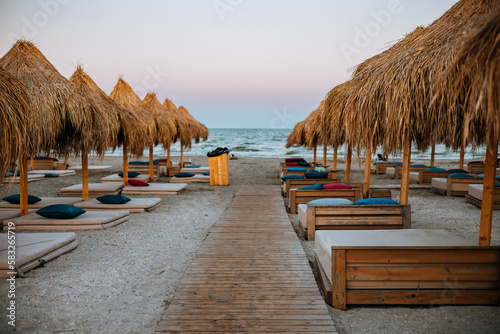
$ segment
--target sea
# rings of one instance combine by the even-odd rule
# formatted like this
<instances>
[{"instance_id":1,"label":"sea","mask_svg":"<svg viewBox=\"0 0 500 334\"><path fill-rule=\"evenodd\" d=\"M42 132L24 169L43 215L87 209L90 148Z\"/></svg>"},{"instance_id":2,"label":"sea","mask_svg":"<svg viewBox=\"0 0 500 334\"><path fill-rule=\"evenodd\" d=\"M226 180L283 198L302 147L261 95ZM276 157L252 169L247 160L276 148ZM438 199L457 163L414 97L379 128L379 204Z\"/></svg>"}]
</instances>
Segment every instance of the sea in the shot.
<instances>
[{"instance_id":1,"label":"sea","mask_svg":"<svg viewBox=\"0 0 500 334\"><path fill-rule=\"evenodd\" d=\"M314 152L303 147L295 147L285 148L286 142L288 137L293 129L267 129L209 129L209 136L207 141L198 143L193 142L192 149L183 151L186 157L193 156L202 156L219 147L226 147L237 157L271 157L275 158L292 157L312 157ZM436 145L435 159L459 159L460 153L449 150L443 145ZM474 151L471 147L466 147L465 159L482 159L485 151L485 147L476 147ZM431 151L422 152L413 147L412 152L412 158L421 160L430 159ZM180 156L180 146L178 142L171 145L171 156ZM154 156L165 156L166 152L160 145L154 148ZM117 148L114 152L110 151L105 155L118 156L122 156L122 150ZM317 152L318 160L322 159L323 153L323 147L318 147ZM338 156L341 157L345 154L345 146L338 148ZM329 160L333 155L333 148L329 147L327 151ZM147 158L149 150L145 150L144 154Z\"/></svg>"}]
</instances>

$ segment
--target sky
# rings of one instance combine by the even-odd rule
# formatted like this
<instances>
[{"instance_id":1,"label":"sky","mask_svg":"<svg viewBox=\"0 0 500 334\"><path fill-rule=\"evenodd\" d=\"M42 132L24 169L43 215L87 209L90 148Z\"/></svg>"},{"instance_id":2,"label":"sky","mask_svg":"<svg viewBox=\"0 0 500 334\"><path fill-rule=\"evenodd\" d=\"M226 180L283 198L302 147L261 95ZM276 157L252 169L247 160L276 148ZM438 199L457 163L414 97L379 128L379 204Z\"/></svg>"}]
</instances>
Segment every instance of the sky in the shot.
<instances>
[{"instance_id":1,"label":"sky","mask_svg":"<svg viewBox=\"0 0 500 334\"><path fill-rule=\"evenodd\" d=\"M318 107L330 89L348 80L355 66L392 45L418 26L427 26L449 9L457 1L451 0L182 0L0 0L0 55L5 54L20 36L33 42L62 75L69 78L78 64L82 64L85 70L108 95L121 75L142 99L149 92L156 92L161 103L168 97L178 106L183 105L198 120L210 128L291 128Z\"/></svg>"}]
</instances>

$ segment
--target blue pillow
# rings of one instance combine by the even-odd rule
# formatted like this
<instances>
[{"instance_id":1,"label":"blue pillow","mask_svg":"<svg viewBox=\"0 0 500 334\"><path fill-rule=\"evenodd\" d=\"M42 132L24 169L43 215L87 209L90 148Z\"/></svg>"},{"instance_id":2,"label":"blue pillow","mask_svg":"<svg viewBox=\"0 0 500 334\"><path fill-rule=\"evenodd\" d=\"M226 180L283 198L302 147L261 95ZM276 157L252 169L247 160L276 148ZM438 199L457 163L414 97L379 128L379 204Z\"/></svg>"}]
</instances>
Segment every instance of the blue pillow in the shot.
<instances>
[{"instance_id":1,"label":"blue pillow","mask_svg":"<svg viewBox=\"0 0 500 334\"><path fill-rule=\"evenodd\" d=\"M205 171L204 173L203 171L203 175L210 175L210 172L209 171Z\"/></svg>"},{"instance_id":2,"label":"blue pillow","mask_svg":"<svg viewBox=\"0 0 500 334\"><path fill-rule=\"evenodd\" d=\"M59 174L49 173L46 174L43 174L46 176L44 177L51 178L59 177Z\"/></svg>"},{"instance_id":3,"label":"blue pillow","mask_svg":"<svg viewBox=\"0 0 500 334\"><path fill-rule=\"evenodd\" d=\"M20 194L14 194L3 198L3 200L9 203L14 204L20 204ZM40 201L41 201L41 199L35 196L31 195L28 194L28 204L34 204Z\"/></svg>"},{"instance_id":4,"label":"blue pillow","mask_svg":"<svg viewBox=\"0 0 500 334\"><path fill-rule=\"evenodd\" d=\"M291 174L293 175L286 175L281 177L281 180L292 179L304 179L304 176L300 175L295 175Z\"/></svg>"},{"instance_id":5,"label":"blue pillow","mask_svg":"<svg viewBox=\"0 0 500 334\"><path fill-rule=\"evenodd\" d=\"M98 197L95 199L104 204L123 204L128 202L132 200L131 199L125 196L121 195L105 195Z\"/></svg>"},{"instance_id":6,"label":"blue pillow","mask_svg":"<svg viewBox=\"0 0 500 334\"><path fill-rule=\"evenodd\" d=\"M53 204L55 205L50 205L43 208L35 212L39 215L47 218L58 219L72 219L77 217L86 212L86 211L78 207L66 204Z\"/></svg>"},{"instance_id":7,"label":"blue pillow","mask_svg":"<svg viewBox=\"0 0 500 334\"><path fill-rule=\"evenodd\" d=\"M306 187L297 188L297 190L320 190L324 189L324 188L322 184L313 184L315 185L304 186Z\"/></svg>"},{"instance_id":8,"label":"blue pillow","mask_svg":"<svg viewBox=\"0 0 500 334\"><path fill-rule=\"evenodd\" d=\"M442 168L441 168L431 167L433 168L429 168L424 171L431 172L445 172L446 170Z\"/></svg>"},{"instance_id":9,"label":"blue pillow","mask_svg":"<svg viewBox=\"0 0 500 334\"><path fill-rule=\"evenodd\" d=\"M299 166L302 166L311 167L311 165L309 163L300 161L298 162Z\"/></svg>"},{"instance_id":10,"label":"blue pillow","mask_svg":"<svg viewBox=\"0 0 500 334\"><path fill-rule=\"evenodd\" d=\"M395 166L393 167L399 167L397 166L401 167L404 165L401 163L397 163L393 165Z\"/></svg>"},{"instance_id":11,"label":"blue pillow","mask_svg":"<svg viewBox=\"0 0 500 334\"><path fill-rule=\"evenodd\" d=\"M325 167L317 167L314 169L318 172L325 172L326 171Z\"/></svg>"},{"instance_id":12,"label":"blue pillow","mask_svg":"<svg viewBox=\"0 0 500 334\"><path fill-rule=\"evenodd\" d=\"M196 175L194 173L186 172L180 172L175 174L174 173L174 177L180 177L178 178L188 177L192 177Z\"/></svg>"},{"instance_id":13,"label":"blue pillow","mask_svg":"<svg viewBox=\"0 0 500 334\"><path fill-rule=\"evenodd\" d=\"M154 160L153 161L153 165L159 165L160 163ZM148 160L147 162L144 162L145 165L149 165L150 164Z\"/></svg>"},{"instance_id":14,"label":"blue pillow","mask_svg":"<svg viewBox=\"0 0 500 334\"><path fill-rule=\"evenodd\" d=\"M287 171L292 172L306 172L307 170L308 169L297 167L291 167L293 168L288 168Z\"/></svg>"},{"instance_id":15,"label":"blue pillow","mask_svg":"<svg viewBox=\"0 0 500 334\"><path fill-rule=\"evenodd\" d=\"M322 198L324 199L319 199L311 201L306 204L309 206L336 206L347 205L351 205L354 203L353 202L347 199L339 198Z\"/></svg>"},{"instance_id":16,"label":"blue pillow","mask_svg":"<svg viewBox=\"0 0 500 334\"><path fill-rule=\"evenodd\" d=\"M201 165L195 164L189 164L184 167L189 168L197 168L201 167Z\"/></svg>"},{"instance_id":17,"label":"blue pillow","mask_svg":"<svg viewBox=\"0 0 500 334\"><path fill-rule=\"evenodd\" d=\"M447 176L449 178L474 178L474 176L468 174L458 173L454 173Z\"/></svg>"},{"instance_id":18,"label":"blue pillow","mask_svg":"<svg viewBox=\"0 0 500 334\"><path fill-rule=\"evenodd\" d=\"M496 183L498 184L495 184L495 188L500 187L500 183Z\"/></svg>"},{"instance_id":19,"label":"blue pillow","mask_svg":"<svg viewBox=\"0 0 500 334\"><path fill-rule=\"evenodd\" d=\"M15 176L19 177L20 175L20 170L11 170L5 173L6 178L7 177L11 177Z\"/></svg>"},{"instance_id":20,"label":"blue pillow","mask_svg":"<svg viewBox=\"0 0 500 334\"><path fill-rule=\"evenodd\" d=\"M462 169L450 169L446 171L449 171L447 172L458 173L468 173L468 172Z\"/></svg>"},{"instance_id":21,"label":"blue pillow","mask_svg":"<svg viewBox=\"0 0 500 334\"><path fill-rule=\"evenodd\" d=\"M484 179L484 174L481 174L477 175L477 178L482 179ZM495 179L500 179L500 175L495 175Z\"/></svg>"},{"instance_id":22,"label":"blue pillow","mask_svg":"<svg viewBox=\"0 0 500 334\"><path fill-rule=\"evenodd\" d=\"M128 175L128 178L134 178L141 174L140 173L133 171L129 171L127 175ZM119 175L118 176L122 177L122 179L124 174L125 173L121 172L117 174Z\"/></svg>"},{"instance_id":23,"label":"blue pillow","mask_svg":"<svg viewBox=\"0 0 500 334\"><path fill-rule=\"evenodd\" d=\"M139 161L130 161L129 164L132 165L141 165L148 164L147 162Z\"/></svg>"},{"instance_id":24,"label":"blue pillow","mask_svg":"<svg viewBox=\"0 0 500 334\"><path fill-rule=\"evenodd\" d=\"M424 164L411 164L410 167L426 167L426 165Z\"/></svg>"},{"instance_id":25,"label":"blue pillow","mask_svg":"<svg viewBox=\"0 0 500 334\"><path fill-rule=\"evenodd\" d=\"M368 198L366 199L359 200L355 202L354 201L354 205L381 205L396 204L400 204L400 203L391 199L383 198Z\"/></svg>"},{"instance_id":26,"label":"blue pillow","mask_svg":"<svg viewBox=\"0 0 500 334\"><path fill-rule=\"evenodd\" d=\"M328 173L326 172L309 172L304 174L305 178L310 179L324 179L328 178Z\"/></svg>"}]
</instances>

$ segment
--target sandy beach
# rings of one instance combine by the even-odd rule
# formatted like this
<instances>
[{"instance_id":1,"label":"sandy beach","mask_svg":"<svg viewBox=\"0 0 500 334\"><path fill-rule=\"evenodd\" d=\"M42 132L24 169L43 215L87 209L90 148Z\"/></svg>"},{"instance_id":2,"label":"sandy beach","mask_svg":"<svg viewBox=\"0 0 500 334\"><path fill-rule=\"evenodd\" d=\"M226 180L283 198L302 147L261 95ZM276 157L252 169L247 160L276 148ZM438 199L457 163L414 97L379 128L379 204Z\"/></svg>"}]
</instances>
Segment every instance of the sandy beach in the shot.
<instances>
[{"instance_id":1,"label":"sandy beach","mask_svg":"<svg viewBox=\"0 0 500 334\"><path fill-rule=\"evenodd\" d=\"M279 185L278 166L281 158L241 158L230 162L230 186L212 187L208 184L190 184L177 196L162 196L162 204L152 212L131 214L130 220L109 230L77 232L79 245L76 249L17 279L17 322L16 333L153 333L157 323L173 296L197 250L203 242L209 230L218 220L240 187L248 184ZM363 306L341 311L329 308L339 333L498 333L500 329L500 308L479 306L399 307L371 307ZM478 240L480 209L466 202L463 198L441 196L425 190L410 190L409 202L412 207L412 228L446 229L477 244ZM40 196L61 196L60 188L81 182L81 172L76 175L29 183L29 194ZM295 228L311 264L314 256L314 242L307 242L299 232L297 215L289 215L291 223ZM121 171L121 157L106 157L102 159L90 159L89 164L112 165L115 172ZM492 245L500 245L500 212L493 212ZM388 179L383 175L372 175L372 185L397 184L399 180ZM363 173L354 159L351 180L362 182ZM96 182L112 172L90 173L89 182ZM209 166L207 157L186 157L203 166ZM456 162L440 160L436 163L445 168L457 167ZM0 322L0 333L14 332L7 329L5 315ZM0 295L6 296L7 284L3 279L0 283ZM6 298L1 297L0 309L6 310ZM19 193L18 185L13 185L9 193ZM400 192L392 190L392 197L397 200ZM0 194L5 197L5 187L1 187ZM72 159L69 164L76 165L80 162ZM169 182L163 176L158 182ZM337 168L344 169L343 160ZM343 179L344 172L337 174Z\"/></svg>"}]
</instances>

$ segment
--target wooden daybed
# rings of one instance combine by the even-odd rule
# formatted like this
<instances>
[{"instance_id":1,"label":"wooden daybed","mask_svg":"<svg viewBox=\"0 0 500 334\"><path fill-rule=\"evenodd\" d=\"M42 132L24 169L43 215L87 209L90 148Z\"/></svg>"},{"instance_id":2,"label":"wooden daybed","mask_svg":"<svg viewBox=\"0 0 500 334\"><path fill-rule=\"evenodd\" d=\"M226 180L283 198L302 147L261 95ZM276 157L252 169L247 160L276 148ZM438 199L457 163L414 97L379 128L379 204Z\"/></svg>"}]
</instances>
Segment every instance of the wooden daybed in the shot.
<instances>
[{"instance_id":1,"label":"wooden daybed","mask_svg":"<svg viewBox=\"0 0 500 334\"><path fill-rule=\"evenodd\" d=\"M362 230L385 229L407 229L411 228L411 206L407 204L377 205L353 205L331 206L316 206L301 204L299 207L299 219L301 227L305 230L308 241L314 240L316 230Z\"/></svg>"},{"instance_id":2,"label":"wooden daybed","mask_svg":"<svg viewBox=\"0 0 500 334\"><path fill-rule=\"evenodd\" d=\"M290 190L289 207L289 212L292 214L296 214L298 211L298 205L307 203L313 200L325 198L342 198L350 200L354 202L362 198L362 184L349 184L353 189L333 189L311 190L304 190L292 189Z\"/></svg>"},{"instance_id":3,"label":"wooden daybed","mask_svg":"<svg viewBox=\"0 0 500 334\"><path fill-rule=\"evenodd\" d=\"M482 204L483 188L483 184L471 184L468 188L468 193L465 197L465 198L468 202L473 204L480 208L481 208ZM499 187L495 187L493 199L493 210L500 210L500 189Z\"/></svg>"},{"instance_id":4,"label":"wooden daybed","mask_svg":"<svg viewBox=\"0 0 500 334\"><path fill-rule=\"evenodd\" d=\"M140 174L147 175L149 176L149 164L129 164L128 167L128 171L131 172L136 172ZM155 179L159 178L160 176L160 170L161 165L159 164L154 164L153 167L153 175Z\"/></svg>"},{"instance_id":5,"label":"wooden daybed","mask_svg":"<svg viewBox=\"0 0 500 334\"><path fill-rule=\"evenodd\" d=\"M391 178L398 179L402 177L402 166L397 166L393 167L388 167L386 170L386 176ZM433 167L427 166L410 166L410 172L422 172ZM389 171L389 169L394 169L394 170L391 174Z\"/></svg>"},{"instance_id":6,"label":"wooden daybed","mask_svg":"<svg viewBox=\"0 0 500 334\"><path fill-rule=\"evenodd\" d=\"M390 161L392 162L386 161L378 161L374 163L373 163L370 168L372 174L385 174L386 172L386 168L388 167L392 167L396 164L401 163L402 162L394 161Z\"/></svg>"},{"instance_id":7,"label":"wooden daybed","mask_svg":"<svg viewBox=\"0 0 500 334\"><path fill-rule=\"evenodd\" d=\"M282 187L283 193L282 193L285 198L289 198L289 190L299 188L316 184L323 184L321 185L340 183L340 179L333 178L331 179L287 179L283 181Z\"/></svg>"},{"instance_id":8,"label":"wooden daybed","mask_svg":"<svg viewBox=\"0 0 500 334\"><path fill-rule=\"evenodd\" d=\"M316 263L327 302L337 309L346 309L348 305L379 305L383 304L396 305L400 304L419 305L499 305L500 246L478 246L445 230L431 230L409 229L407 230L396 230L316 231L315 251L316 255Z\"/></svg>"},{"instance_id":9,"label":"wooden daybed","mask_svg":"<svg viewBox=\"0 0 500 334\"><path fill-rule=\"evenodd\" d=\"M53 170L55 162L59 160L51 158L42 158L38 159L36 158L32 161L34 162L32 171L33 170Z\"/></svg>"},{"instance_id":10,"label":"wooden daybed","mask_svg":"<svg viewBox=\"0 0 500 334\"><path fill-rule=\"evenodd\" d=\"M432 185L431 190L436 193L447 196L466 196L468 193L468 188L470 184L483 184L484 179L472 178L465 178L449 177L447 178L433 178L431 184Z\"/></svg>"},{"instance_id":11,"label":"wooden daybed","mask_svg":"<svg viewBox=\"0 0 500 334\"><path fill-rule=\"evenodd\" d=\"M421 171L419 172L410 172L410 182L421 184L431 184L433 178L445 178L449 175L456 173L457 172L447 171Z\"/></svg>"}]
</instances>

